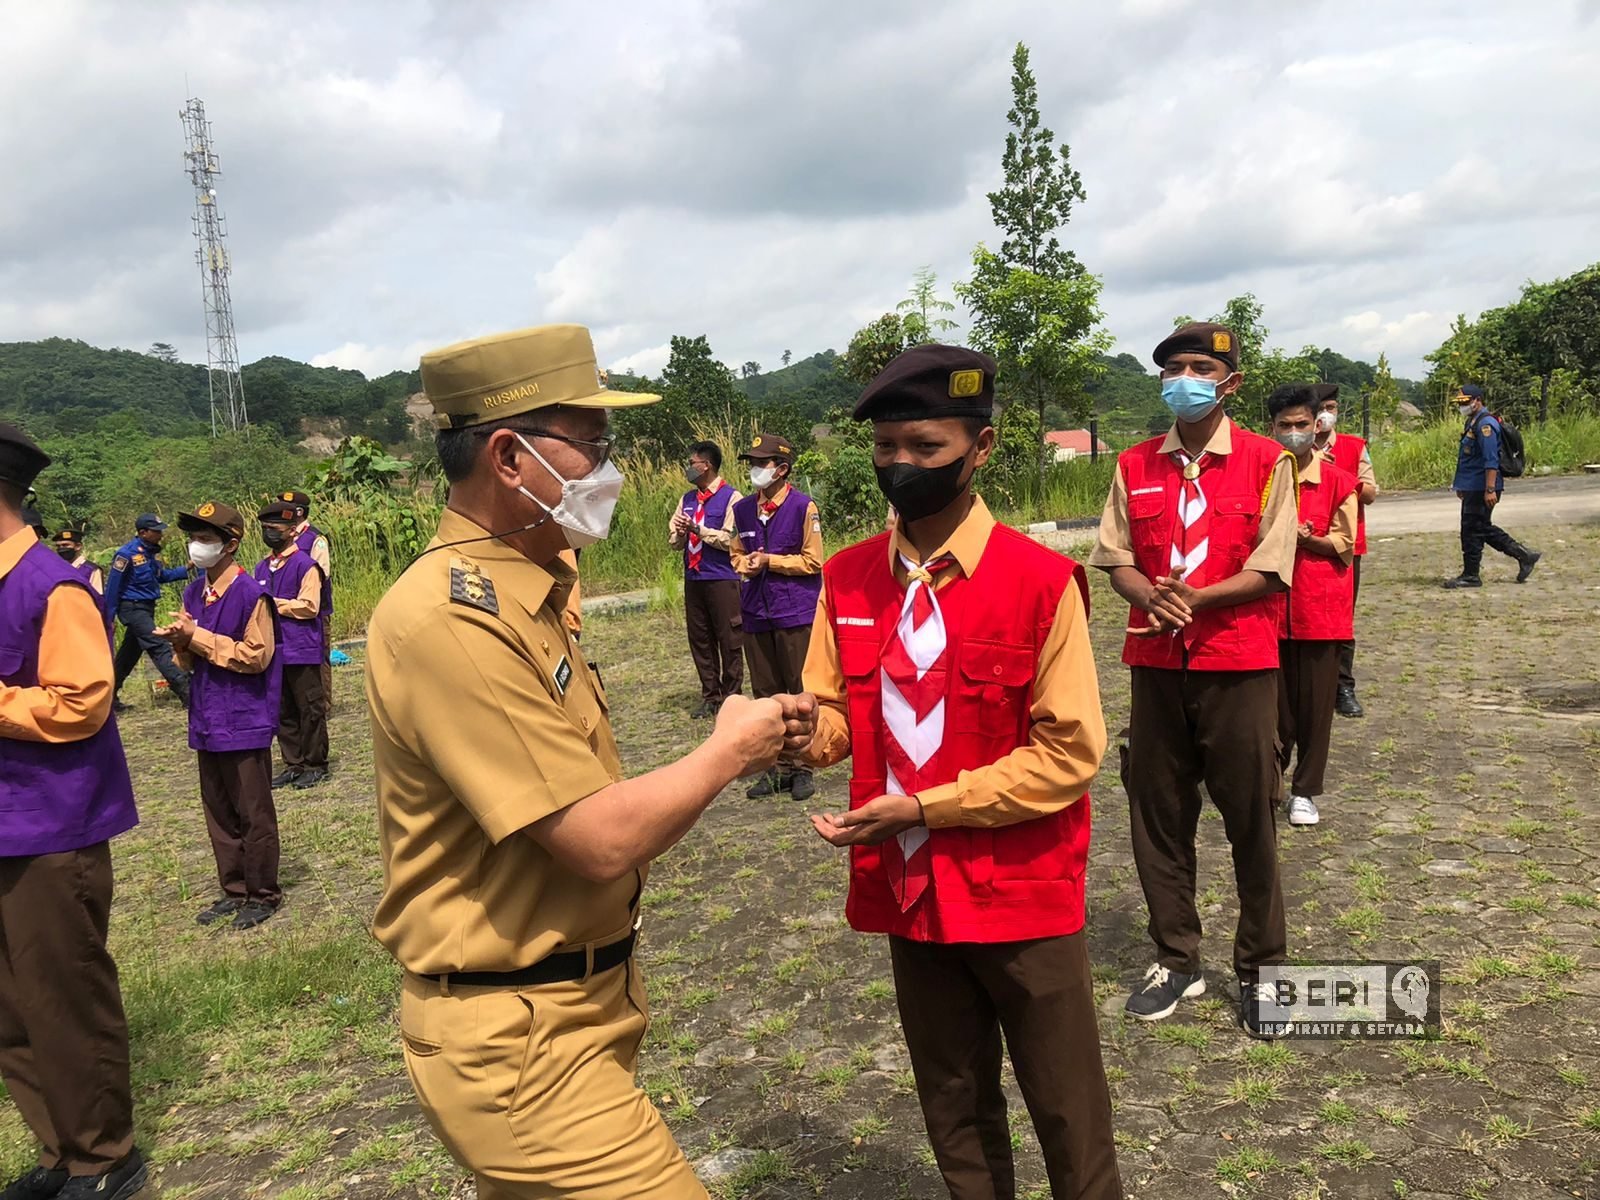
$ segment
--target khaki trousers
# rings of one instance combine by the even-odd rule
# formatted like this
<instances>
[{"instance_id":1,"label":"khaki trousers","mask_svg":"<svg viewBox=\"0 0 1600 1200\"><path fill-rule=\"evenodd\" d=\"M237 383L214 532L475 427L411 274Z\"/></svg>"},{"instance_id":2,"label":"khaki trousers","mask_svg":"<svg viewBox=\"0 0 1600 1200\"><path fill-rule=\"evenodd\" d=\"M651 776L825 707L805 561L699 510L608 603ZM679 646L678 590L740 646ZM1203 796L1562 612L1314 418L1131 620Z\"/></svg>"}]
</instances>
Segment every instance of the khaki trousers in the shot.
<instances>
[{"instance_id":1,"label":"khaki trousers","mask_svg":"<svg viewBox=\"0 0 1600 1200\"><path fill-rule=\"evenodd\" d=\"M39 1165L47 1169L66 1168L71 1175L99 1175L129 1154L134 1147L128 1035L116 970L106 944L113 880L109 842L74 851L25 857L0 857L0 1074L24 1122L41 1144Z\"/></svg>"},{"instance_id":2,"label":"khaki trousers","mask_svg":"<svg viewBox=\"0 0 1600 1200\"><path fill-rule=\"evenodd\" d=\"M646 998L636 959L584 981L513 988L443 986L408 972L402 988L401 1025L407 1069L423 1112L452 1156L476 1175L479 1200L706 1200L707 1196L649 1097L635 1083L637 1057L647 1024Z\"/></svg>"}]
</instances>

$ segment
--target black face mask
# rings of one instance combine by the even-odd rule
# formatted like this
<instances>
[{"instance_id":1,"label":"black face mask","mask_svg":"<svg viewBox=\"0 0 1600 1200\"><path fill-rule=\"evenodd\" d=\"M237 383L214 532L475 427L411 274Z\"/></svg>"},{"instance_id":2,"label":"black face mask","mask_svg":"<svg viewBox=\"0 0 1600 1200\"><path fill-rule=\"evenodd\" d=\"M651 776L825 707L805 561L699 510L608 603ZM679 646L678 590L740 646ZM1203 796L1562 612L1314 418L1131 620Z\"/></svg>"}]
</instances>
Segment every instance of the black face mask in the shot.
<instances>
[{"instance_id":1,"label":"black face mask","mask_svg":"<svg viewBox=\"0 0 1600 1200\"><path fill-rule=\"evenodd\" d=\"M953 503L966 488L960 480L968 457L964 454L949 463L935 467L923 467L912 464L896 462L887 467L874 467L880 489L902 519L913 522L935 514Z\"/></svg>"},{"instance_id":2,"label":"black face mask","mask_svg":"<svg viewBox=\"0 0 1600 1200\"><path fill-rule=\"evenodd\" d=\"M264 544L271 549L278 549L288 541L289 535L287 530L263 527L261 533Z\"/></svg>"},{"instance_id":3,"label":"black face mask","mask_svg":"<svg viewBox=\"0 0 1600 1200\"><path fill-rule=\"evenodd\" d=\"M79 552L75 546L57 546L56 551L61 558L69 563L75 560Z\"/></svg>"}]
</instances>

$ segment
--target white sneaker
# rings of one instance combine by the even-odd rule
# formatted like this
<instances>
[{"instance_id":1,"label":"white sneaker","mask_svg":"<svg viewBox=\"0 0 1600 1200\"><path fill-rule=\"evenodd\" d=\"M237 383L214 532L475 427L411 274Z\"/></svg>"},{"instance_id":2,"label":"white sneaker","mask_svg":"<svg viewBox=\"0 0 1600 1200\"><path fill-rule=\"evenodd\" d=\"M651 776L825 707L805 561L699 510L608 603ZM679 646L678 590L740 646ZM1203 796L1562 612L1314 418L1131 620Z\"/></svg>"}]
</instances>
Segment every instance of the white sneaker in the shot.
<instances>
[{"instance_id":1,"label":"white sneaker","mask_svg":"<svg viewBox=\"0 0 1600 1200\"><path fill-rule=\"evenodd\" d=\"M1291 796L1288 808L1288 819L1290 824L1296 826L1315 826L1320 820L1318 809L1311 798L1303 796Z\"/></svg>"}]
</instances>

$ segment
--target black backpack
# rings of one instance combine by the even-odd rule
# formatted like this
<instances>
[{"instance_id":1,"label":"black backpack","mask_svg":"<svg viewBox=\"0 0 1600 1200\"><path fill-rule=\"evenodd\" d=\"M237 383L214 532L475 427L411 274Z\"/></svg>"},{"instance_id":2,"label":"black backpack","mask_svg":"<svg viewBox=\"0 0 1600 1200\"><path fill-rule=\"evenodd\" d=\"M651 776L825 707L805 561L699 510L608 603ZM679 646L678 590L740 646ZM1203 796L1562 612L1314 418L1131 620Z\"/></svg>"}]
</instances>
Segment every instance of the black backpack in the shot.
<instances>
[{"instance_id":1,"label":"black backpack","mask_svg":"<svg viewBox=\"0 0 1600 1200\"><path fill-rule=\"evenodd\" d=\"M1501 430L1499 459L1501 476L1509 478L1519 478L1524 475L1526 468L1525 444L1522 432L1509 420L1496 416Z\"/></svg>"}]
</instances>

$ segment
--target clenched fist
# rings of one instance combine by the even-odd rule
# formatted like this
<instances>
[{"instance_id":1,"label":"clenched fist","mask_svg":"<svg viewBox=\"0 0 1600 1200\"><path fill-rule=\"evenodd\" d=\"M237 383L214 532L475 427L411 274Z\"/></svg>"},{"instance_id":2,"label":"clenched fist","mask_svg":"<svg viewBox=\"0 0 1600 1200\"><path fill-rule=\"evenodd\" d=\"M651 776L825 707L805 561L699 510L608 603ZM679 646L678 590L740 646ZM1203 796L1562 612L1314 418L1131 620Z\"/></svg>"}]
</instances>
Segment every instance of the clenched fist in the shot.
<instances>
[{"instance_id":1,"label":"clenched fist","mask_svg":"<svg viewBox=\"0 0 1600 1200\"><path fill-rule=\"evenodd\" d=\"M742 696L732 696L724 701L717 715L713 739L722 743L739 764L738 775L745 776L770 769L777 761L786 743L786 724L784 710L776 698L752 700Z\"/></svg>"}]
</instances>

